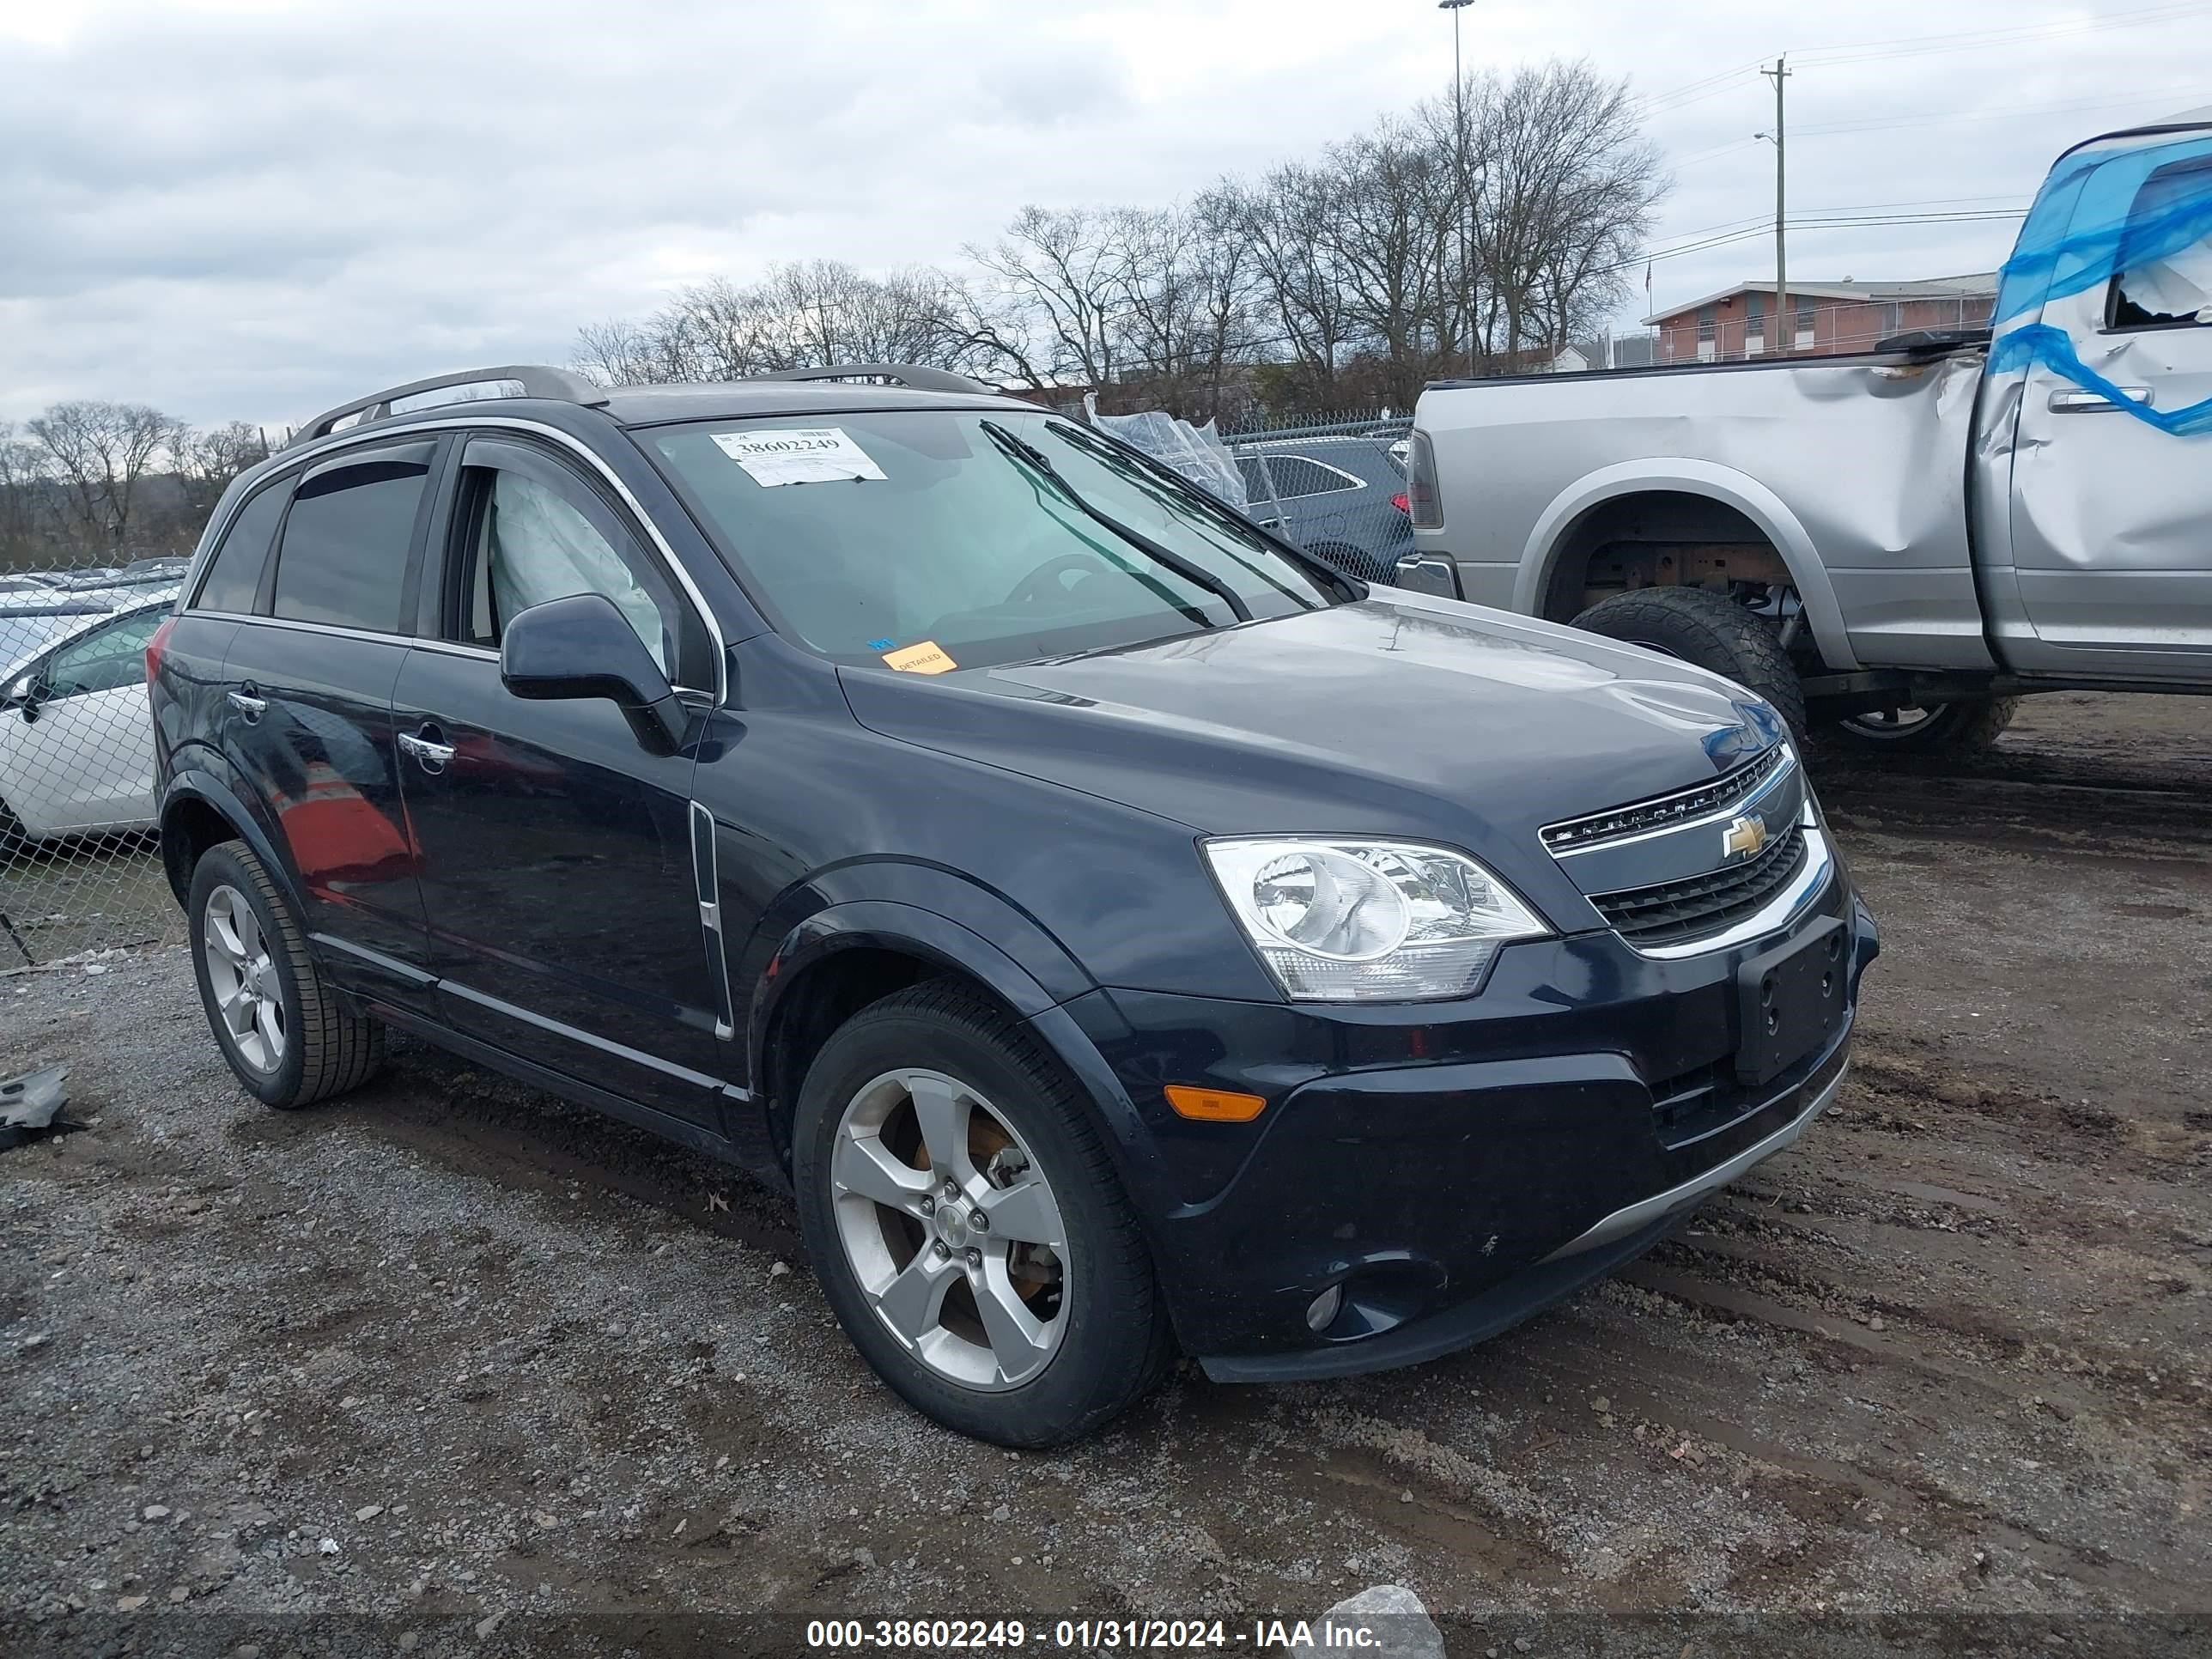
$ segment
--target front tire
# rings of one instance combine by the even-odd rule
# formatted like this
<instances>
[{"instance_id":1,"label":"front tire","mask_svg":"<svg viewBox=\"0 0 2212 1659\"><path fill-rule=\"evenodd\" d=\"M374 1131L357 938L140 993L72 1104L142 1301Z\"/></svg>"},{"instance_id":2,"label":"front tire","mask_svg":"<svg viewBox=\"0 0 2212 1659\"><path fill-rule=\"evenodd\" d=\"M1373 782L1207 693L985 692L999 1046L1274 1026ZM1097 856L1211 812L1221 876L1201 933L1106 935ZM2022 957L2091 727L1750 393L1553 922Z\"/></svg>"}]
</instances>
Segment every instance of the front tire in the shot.
<instances>
[{"instance_id":1,"label":"front tire","mask_svg":"<svg viewBox=\"0 0 2212 1659\"><path fill-rule=\"evenodd\" d=\"M1143 1235L1076 1087L1026 1032L978 994L952 981L934 981L896 994L858 1012L823 1045L800 1088L793 1127L794 1176L802 1233L824 1292L846 1333L878 1374L918 1411L962 1433L1007 1447L1042 1448L1079 1437L1128 1407L1156 1385L1174 1355L1172 1338Z\"/></svg>"},{"instance_id":2,"label":"front tire","mask_svg":"<svg viewBox=\"0 0 2212 1659\"><path fill-rule=\"evenodd\" d=\"M1614 594L1577 616L1573 626L1620 641L1642 646L1720 674L1758 695L1778 711L1801 743L1807 734L1807 715L1802 684L1772 622L1723 594L1696 587L1655 586Z\"/></svg>"},{"instance_id":3,"label":"front tire","mask_svg":"<svg viewBox=\"0 0 2212 1659\"><path fill-rule=\"evenodd\" d=\"M1820 738L1840 752L1863 757L1892 755L1934 756L1956 758L1980 755L1990 749L2009 724L2019 705L2016 697L1964 700L1928 708L1909 707L1878 714L1840 718L1822 726Z\"/></svg>"},{"instance_id":4,"label":"front tire","mask_svg":"<svg viewBox=\"0 0 2212 1659\"><path fill-rule=\"evenodd\" d=\"M196 864L187 894L191 949L204 1008L224 1057L245 1089L267 1105L289 1110L349 1091L366 1081L380 1065L386 1049L383 1026L344 1007L307 950L301 929L283 892L246 842L233 839L212 848Z\"/></svg>"}]
</instances>

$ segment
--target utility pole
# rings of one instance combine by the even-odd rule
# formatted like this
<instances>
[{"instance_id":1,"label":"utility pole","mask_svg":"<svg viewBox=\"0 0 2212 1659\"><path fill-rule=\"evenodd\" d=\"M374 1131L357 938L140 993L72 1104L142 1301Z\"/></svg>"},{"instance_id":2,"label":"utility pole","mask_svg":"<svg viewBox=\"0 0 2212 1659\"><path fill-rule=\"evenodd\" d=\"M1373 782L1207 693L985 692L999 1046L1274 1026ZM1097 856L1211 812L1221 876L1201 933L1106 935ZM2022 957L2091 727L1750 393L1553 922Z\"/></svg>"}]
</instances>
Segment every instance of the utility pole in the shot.
<instances>
[{"instance_id":1,"label":"utility pole","mask_svg":"<svg viewBox=\"0 0 2212 1659\"><path fill-rule=\"evenodd\" d=\"M1778 356L1787 349L1786 343L1794 337L1794 324L1789 315L1786 266L1785 215L1786 211L1784 84L1792 73L1786 69L1786 55L1778 55L1774 68L1759 71L1773 81L1776 97L1776 111L1772 138L1777 152L1775 229L1776 259L1775 313L1771 325L1770 352Z\"/></svg>"},{"instance_id":2,"label":"utility pole","mask_svg":"<svg viewBox=\"0 0 2212 1659\"><path fill-rule=\"evenodd\" d=\"M1474 0L1438 0L1438 9L1450 11L1453 21L1455 143L1461 211L1457 216L1460 248L1459 283L1462 326L1464 331L1468 374L1474 373L1474 334L1470 299L1471 254L1470 225L1473 208L1467 158L1463 74L1461 58L1461 13Z\"/></svg>"}]
</instances>

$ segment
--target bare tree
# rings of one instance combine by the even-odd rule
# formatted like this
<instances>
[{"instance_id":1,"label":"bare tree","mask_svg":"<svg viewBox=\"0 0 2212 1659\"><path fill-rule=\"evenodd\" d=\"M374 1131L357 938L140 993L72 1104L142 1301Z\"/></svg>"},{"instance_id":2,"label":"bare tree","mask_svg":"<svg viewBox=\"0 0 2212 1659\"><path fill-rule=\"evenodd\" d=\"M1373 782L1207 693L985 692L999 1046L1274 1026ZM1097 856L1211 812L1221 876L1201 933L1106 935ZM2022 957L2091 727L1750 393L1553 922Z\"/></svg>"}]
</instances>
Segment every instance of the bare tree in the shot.
<instances>
[{"instance_id":1,"label":"bare tree","mask_svg":"<svg viewBox=\"0 0 2212 1659\"><path fill-rule=\"evenodd\" d=\"M1518 70L1509 81L1486 76L1474 87L1469 104L1483 165L1475 176L1470 229L1484 300L1484 344L1510 368L1527 346L1556 348L1617 301L1626 289L1622 272L1649 232L1654 212L1669 186L1656 149L1644 140L1625 82L1600 76L1586 62L1557 63Z\"/></svg>"},{"instance_id":2,"label":"bare tree","mask_svg":"<svg viewBox=\"0 0 2212 1659\"><path fill-rule=\"evenodd\" d=\"M13 422L0 422L0 565L22 562L32 557L42 546L43 499L49 486L40 447L16 437Z\"/></svg>"},{"instance_id":3,"label":"bare tree","mask_svg":"<svg viewBox=\"0 0 2212 1659\"><path fill-rule=\"evenodd\" d=\"M751 284L716 278L683 289L652 316L581 330L574 361L605 382L722 379L834 361L895 361L939 365L1043 388L1071 380L1203 417L1251 396L1312 411L1370 399L1405 407L1435 374L1516 365L1531 349L1557 350L1613 307L1667 185L1624 88L1580 63L1554 63L1512 74L1470 76L1450 95L1252 181L1228 179L1171 209L1024 206L991 246L967 248L967 270L909 268L875 276L830 259L773 267Z\"/></svg>"},{"instance_id":4,"label":"bare tree","mask_svg":"<svg viewBox=\"0 0 2212 1659\"><path fill-rule=\"evenodd\" d=\"M186 520L194 526L204 522L230 483L246 470L267 458L269 451L260 428L245 422L236 421L201 432L182 428L174 446L173 470L181 490L180 508Z\"/></svg>"},{"instance_id":5,"label":"bare tree","mask_svg":"<svg viewBox=\"0 0 2212 1659\"><path fill-rule=\"evenodd\" d=\"M79 399L56 404L27 423L27 428L43 451L46 466L58 487L68 536L83 547L127 551L139 486L156 459L173 450L184 429L180 422L148 405Z\"/></svg>"},{"instance_id":6,"label":"bare tree","mask_svg":"<svg viewBox=\"0 0 2212 1659\"><path fill-rule=\"evenodd\" d=\"M1049 349L1050 368L1096 386L1114 380L1127 301L1127 246L1114 216L1087 209L1054 210L1033 205L1022 208L1001 240L988 250L970 246L965 253L996 287L1000 305L1035 313Z\"/></svg>"}]
</instances>

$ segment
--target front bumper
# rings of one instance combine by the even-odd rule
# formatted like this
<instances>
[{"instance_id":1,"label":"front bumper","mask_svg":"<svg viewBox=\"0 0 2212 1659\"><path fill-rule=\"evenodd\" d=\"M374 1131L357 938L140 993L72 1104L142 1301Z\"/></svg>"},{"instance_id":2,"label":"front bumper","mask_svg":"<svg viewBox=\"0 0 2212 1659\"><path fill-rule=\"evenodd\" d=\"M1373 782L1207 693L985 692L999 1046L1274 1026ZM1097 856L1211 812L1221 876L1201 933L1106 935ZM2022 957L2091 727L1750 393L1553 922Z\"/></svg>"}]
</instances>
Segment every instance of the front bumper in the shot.
<instances>
[{"instance_id":1,"label":"front bumper","mask_svg":"<svg viewBox=\"0 0 2212 1659\"><path fill-rule=\"evenodd\" d=\"M1840 915L1849 933L1849 1007L1826 1046L1753 1091L1737 1085L1735 967L1779 934L1694 957L1654 960L1605 932L1516 945L1502 953L1481 995L1456 1003L1395 1006L1252 1004L1104 989L1065 1005L1133 1106L1143 1132L1121 1143L1123 1171L1149 1231L1181 1342L1218 1380L1334 1376L1417 1363L1495 1334L1652 1245L1705 1196L1792 1142L1835 1094L1846 1065L1861 975L1880 948L1873 921L1839 873L1788 931ZM1191 1123L1167 1109L1162 1088L1172 1081L1259 1093L1271 1103L1252 1124ZM1341 1286L1340 1310L1318 1333L1306 1322L1316 1297Z\"/></svg>"}]
</instances>

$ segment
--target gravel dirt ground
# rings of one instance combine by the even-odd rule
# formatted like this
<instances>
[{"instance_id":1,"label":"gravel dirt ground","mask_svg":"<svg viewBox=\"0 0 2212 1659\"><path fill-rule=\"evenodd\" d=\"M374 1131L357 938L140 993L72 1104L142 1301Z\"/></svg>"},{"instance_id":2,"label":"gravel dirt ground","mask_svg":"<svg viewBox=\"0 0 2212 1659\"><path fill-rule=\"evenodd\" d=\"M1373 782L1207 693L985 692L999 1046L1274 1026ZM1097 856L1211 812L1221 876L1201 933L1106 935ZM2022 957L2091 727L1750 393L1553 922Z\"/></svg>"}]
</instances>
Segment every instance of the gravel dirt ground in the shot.
<instances>
[{"instance_id":1,"label":"gravel dirt ground","mask_svg":"<svg viewBox=\"0 0 2212 1659\"><path fill-rule=\"evenodd\" d=\"M176 949L0 979L0 1073L69 1061L73 1114L94 1127L0 1157L0 1652L800 1651L805 1616L1311 1616L1366 1585L1411 1586L1462 1651L2207 1651L2212 1643L2212 1415L2206 1345L2212 1214L2212 701L2076 696L2031 702L1996 756L1970 769L1827 768L1823 797L1885 933L1850 1081L1832 1114L1644 1261L1505 1338L1414 1371L1272 1389L1212 1386L1190 1370L1108 1432L1061 1454L1012 1455L935 1431L877 1383L841 1337L798 1254L792 1207L716 1164L411 1044L359 1095L295 1115L263 1110L231 1085Z\"/></svg>"}]
</instances>

